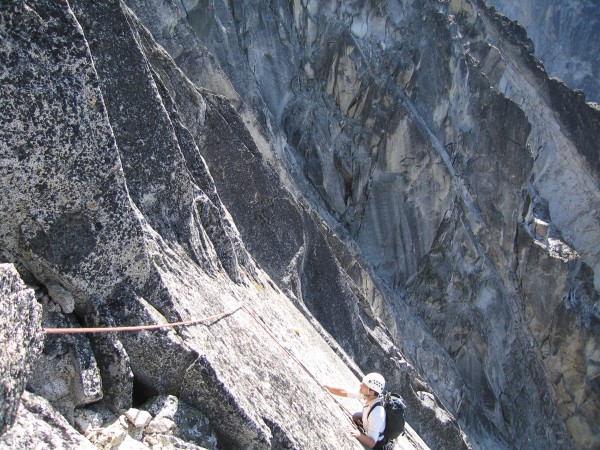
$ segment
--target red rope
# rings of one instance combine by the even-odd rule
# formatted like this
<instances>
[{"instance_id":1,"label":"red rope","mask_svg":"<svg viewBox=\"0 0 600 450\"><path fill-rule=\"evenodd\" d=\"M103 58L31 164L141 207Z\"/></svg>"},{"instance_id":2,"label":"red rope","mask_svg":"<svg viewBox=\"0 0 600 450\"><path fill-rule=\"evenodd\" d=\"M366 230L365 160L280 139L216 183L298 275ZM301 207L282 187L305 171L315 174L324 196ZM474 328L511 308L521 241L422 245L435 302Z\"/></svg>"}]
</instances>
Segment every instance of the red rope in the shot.
<instances>
[{"instance_id":1,"label":"red rope","mask_svg":"<svg viewBox=\"0 0 600 450\"><path fill-rule=\"evenodd\" d=\"M237 307L229 311L200 319L187 321L163 324L146 325L136 326L110 327L86 328L44 328L43 331L47 334L71 334L86 333L109 332L131 331L150 330L172 327L184 326L188 326L220 318L232 314L242 307L242 305L238 305Z\"/></svg>"},{"instance_id":2,"label":"red rope","mask_svg":"<svg viewBox=\"0 0 600 450\"><path fill-rule=\"evenodd\" d=\"M258 323L261 328L281 347L288 357L296 363L318 384L322 386L318 379L312 374L308 368L291 353L287 348L282 345L272 331L269 330L266 325L262 323L258 317L256 317L255 313L246 306L242 305L241 307L245 310L252 319ZM345 406L345 405L329 392L326 388L322 387L323 391L328 394L349 417L352 418L352 414Z\"/></svg>"},{"instance_id":3,"label":"red rope","mask_svg":"<svg viewBox=\"0 0 600 450\"><path fill-rule=\"evenodd\" d=\"M171 323L135 326L107 327L85 328L42 328L46 334L71 334L88 333L111 332L131 331L152 330L171 327L188 326L216 319L230 315L240 309L244 309L247 313L284 351L289 357L293 360L315 381L320 385L319 381L308 369L305 365L301 362L286 348L282 345L272 331L268 329L252 311L243 304L241 304L229 311L200 319L194 320ZM322 388L341 408L348 416L352 417L352 413L336 398L326 389Z\"/></svg>"}]
</instances>

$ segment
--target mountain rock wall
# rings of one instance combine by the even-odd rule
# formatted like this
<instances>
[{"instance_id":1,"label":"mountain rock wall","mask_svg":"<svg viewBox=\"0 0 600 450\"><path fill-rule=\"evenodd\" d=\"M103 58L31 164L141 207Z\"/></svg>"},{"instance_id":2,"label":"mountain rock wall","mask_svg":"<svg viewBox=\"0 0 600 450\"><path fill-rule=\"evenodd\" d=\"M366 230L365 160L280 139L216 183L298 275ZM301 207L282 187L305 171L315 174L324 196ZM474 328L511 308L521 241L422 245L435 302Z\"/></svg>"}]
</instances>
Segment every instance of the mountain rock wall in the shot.
<instances>
[{"instance_id":1,"label":"mountain rock wall","mask_svg":"<svg viewBox=\"0 0 600 450\"><path fill-rule=\"evenodd\" d=\"M78 439L71 425L97 445L118 445L132 438L150 448L315 448L360 448L344 431L346 412L320 389L320 383L351 385L362 372L379 371L406 400L409 429L396 448L595 448L599 442L598 415L600 236L597 146L600 112L563 84L550 78L535 58L526 31L480 1L378 2L165 0L139 1L35 0L2 5L0 59L2 71L0 230L2 260L14 264L43 307L42 326L61 327L153 324L220 316L189 328L84 335L47 335L28 382L23 414L36 414L41 423L52 423L68 447ZM176 413L159 412L165 398L208 426L197 437ZM133 406L153 414L154 425L127 425ZM23 417L1 440L24 446ZM39 395L50 401L57 412L40 405Z\"/></svg>"},{"instance_id":2,"label":"mountain rock wall","mask_svg":"<svg viewBox=\"0 0 600 450\"><path fill-rule=\"evenodd\" d=\"M26 288L14 267L9 264L1 264L0 269L0 305L3 312L0 323L0 338L2 363L0 370L2 385L0 400L0 434L3 434L15 424L21 396L25 389L25 384L32 371L32 362L36 355L41 350L42 336L39 327L41 308L37 303L32 291Z\"/></svg>"},{"instance_id":3,"label":"mountain rock wall","mask_svg":"<svg viewBox=\"0 0 600 450\"><path fill-rule=\"evenodd\" d=\"M3 73L2 150L2 258L14 263L44 309L36 328L102 327L153 324L208 318L190 328L84 335L46 334L43 350L32 348L32 366L25 394L14 426L0 439L10 447L45 446L83 449L81 434L100 447L143 445L149 448L215 448L215 435L220 448L310 448L316 441L328 448L360 448L359 444L344 431L349 422L347 412L359 407L353 400L338 405L321 390L323 382L351 386L362 371L289 291L286 295L253 260L218 192L211 171L231 182L230 200L238 187L255 198L253 205L245 195L238 200L248 213L248 222L240 219L240 228L251 222L264 240L247 247L258 253L278 280L303 247L319 253L319 263L327 264L330 294L347 302L347 311L338 315L351 328L341 327L362 363L369 357L388 367L390 386L401 386L413 408L413 415L428 421L428 432L438 445L471 448L457 423L430 393L425 402L416 395L427 386L390 343L388 334L373 312L365 321L350 320L370 312L363 290L373 285L318 216L286 191L276 172L262 156L244 122L227 99L194 86L122 2L15 2L2 9L2 66L11 69ZM191 414L186 422L209 422L210 428L200 440L180 429L186 421L178 419L177 434L153 404L168 395ZM200 148L222 155L223 167L209 170ZM409 427L405 441L408 448L428 448ZM135 405L164 425L138 423ZM365 279L364 286L354 286L346 265ZM15 339L16 344L28 345L27 339ZM305 240L324 245L318 249Z\"/></svg>"},{"instance_id":4,"label":"mountain rock wall","mask_svg":"<svg viewBox=\"0 0 600 450\"><path fill-rule=\"evenodd\" d=\"M571 87L582 91L589 101L600 103L600 67L596 56L600 39L599 31L600 19L600 5L593 1L587 0L563 1L559 2L542 0L514 2L499 0L491 0L487 2L505 15L517 21L525 28L534 45L536 57L542 60L550 75L560 78Z\"/></svg>"},{"instance_id":5,"label":"mountain rock wall","mask_svg":"<svg viewBox=\"0 0 600 450\"><path fill-rule=\"evenodd\" d=\"M421 325L396 314L389 322L403 350L439 389L445 404L482 437L483 447L496 446L495 437L513 442L516 447L569 445L594 446L597 440L595 383L597 356L598 219L597 150L598 111L558 81L551 80L532 55L533 47L524 30L481 2L394 3L376 2L240 2L233 7L217 2L186 2L182 13L230 77L234 87L273 136L276 154L302 192L338 232L354 242L371 268L392 293L390 303L405 302L427 325L426 330L441 344L442 356L430 352ZM532 248L545 248L546 263L556 267L554 291L542 282L546 272L528 259ZM551 312L539 315L550 296L555 298ZM582 322L588 325L577 334L557 326L558 322L573 330ZM579 348L579 364L571 365L573 347ZM321 322L327 325L329 315L313 310Z\"/></svg>"}]
</instances>

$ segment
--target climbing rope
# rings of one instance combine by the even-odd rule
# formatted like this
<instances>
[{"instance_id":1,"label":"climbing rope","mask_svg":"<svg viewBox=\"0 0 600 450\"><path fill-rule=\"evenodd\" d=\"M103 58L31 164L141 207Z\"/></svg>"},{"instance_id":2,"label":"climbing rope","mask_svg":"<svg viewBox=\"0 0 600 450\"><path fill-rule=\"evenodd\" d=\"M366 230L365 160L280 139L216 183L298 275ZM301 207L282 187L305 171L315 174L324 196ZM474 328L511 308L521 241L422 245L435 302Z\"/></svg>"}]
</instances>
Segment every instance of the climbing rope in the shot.
<instances>
[{"instance_id":1,"label":"climbing rope","mask_svg":"<svg viewBox=\"0 0 600 450\"><path fill-rule=\"evenodd\" d=\"M254 321L258 323L261 328L282 348L286 355L301 367L318 385L322 387L323 391L336 402L345 413L352 419L352 413L334 396L326 389L322 385L319 381L305 365L279 341L279 340L263 323L255 314L254 312L249 309L246 305L242 305L242 307Z\"/></svg>"},{"instance_id":2,"label":"climbing rope","mask_svg":"<svg viewBox=\"0 0 600 450\"><path fill-rule=\"evenodd\" d=\"M184 321L172 323L134 326L106 327L82 328L42 328L46 334L74 334L89 333L112 332L151 330L166 328L189 326L211 321L227 316L231 315L242 308L269 336L273 340L278 344L288 357L301 367L323 390L327 394L330 396L351 419L353 414L334 396L326 389L322 385L319 381L305 365L292 353L283 345L275 335L249 307L242 303L229 311L195 320Z\"/></svg>"},{"instance_id":3,"label":"climbing rope","mask_svg":"<svg viewBox=\"0 0 600 450\"><path fill-rule=\"evenodd\" d=\"M43 331L47 334L72 334L87 333L110 332L132 331L151 330L174 327L189 326L218 319L225 316L231 315L244 306L239 304L238 306L229 311L211 316L205 317L201 319L163 324L159 324L135 326L107 327L87 328L43 328Z\"/></svg>"}]
</instances>

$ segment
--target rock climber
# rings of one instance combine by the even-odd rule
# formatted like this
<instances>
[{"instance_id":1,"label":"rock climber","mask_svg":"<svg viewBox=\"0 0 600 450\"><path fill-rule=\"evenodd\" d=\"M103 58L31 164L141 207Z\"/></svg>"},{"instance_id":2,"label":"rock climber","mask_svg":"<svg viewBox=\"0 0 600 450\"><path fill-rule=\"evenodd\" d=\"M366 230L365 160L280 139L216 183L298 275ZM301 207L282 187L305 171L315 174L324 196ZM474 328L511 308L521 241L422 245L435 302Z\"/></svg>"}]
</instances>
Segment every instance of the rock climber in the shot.
<instances>
[{"instance_id":1,"label":"rock climber","mask_svg":"<svg viewBox=\"0 0 600 450\"><path fill-rule=\"evenodd\" d=\"M333 394L338 396L356 398L362 401L364 405L362 410L353 414L353 419L360 429L350 427L348 432L360 442L370 448L378 450L383 448L384 441L383 436L386 423L386 413L384 407L377 400L383 392L385 388L385 379L380 373L369 373L363 377L358 392L354 391L349 391L343 388L326 385L322 386ZM365 432L360 431L361 427Z\"/></svg>"}]
</instances>

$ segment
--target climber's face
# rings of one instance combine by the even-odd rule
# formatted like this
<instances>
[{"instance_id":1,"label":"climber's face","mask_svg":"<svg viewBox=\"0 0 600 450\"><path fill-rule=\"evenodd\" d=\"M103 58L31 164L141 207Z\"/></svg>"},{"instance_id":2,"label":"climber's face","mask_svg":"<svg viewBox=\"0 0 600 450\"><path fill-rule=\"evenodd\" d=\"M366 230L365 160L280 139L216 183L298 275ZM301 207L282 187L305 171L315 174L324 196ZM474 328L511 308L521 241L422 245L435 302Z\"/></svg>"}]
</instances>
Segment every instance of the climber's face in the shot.
<instances>
[{"instance_id":1,"label":"climber's face","mask_svg":"<svg viewBox=\"0 0 600 450\"><path fill-rule=\"evenodd\" d=\"M364 396L368 396L369 394L369 388L363 383L361 383L360 386L359 392Z\"/></svg>"}]
</instances>

